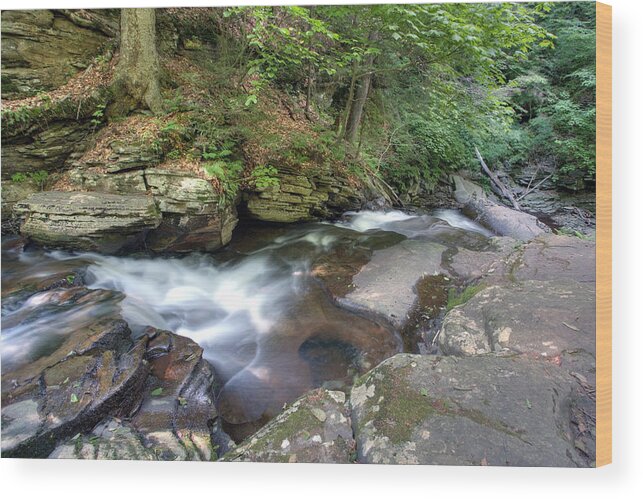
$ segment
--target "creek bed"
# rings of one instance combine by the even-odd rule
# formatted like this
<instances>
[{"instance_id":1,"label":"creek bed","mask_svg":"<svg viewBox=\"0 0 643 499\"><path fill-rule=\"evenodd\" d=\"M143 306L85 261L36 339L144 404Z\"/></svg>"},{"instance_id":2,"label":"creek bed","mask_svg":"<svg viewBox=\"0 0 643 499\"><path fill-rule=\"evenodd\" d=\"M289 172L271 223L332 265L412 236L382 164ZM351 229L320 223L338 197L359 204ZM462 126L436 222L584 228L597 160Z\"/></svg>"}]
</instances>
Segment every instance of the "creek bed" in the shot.
<instances>
[{"instance_id":1,"label":"creek bed","mask_svg":"<svg viewBox=\"0 0 643 499\"><path fill-rule=\"evenodd\" d=\"M490 232L456 211L439 210L431 215L411 214L398 211L347 213L339 222L283 225L245 223L238 227L230 245L214 254L192 254L183 257L138 255L118 257L88 253L76 254L32 248L23 249L18 239L3 239L2 363L3 375L57 348L69 332L103 317L123 317L136 337L149 325L191 338L204 349L204 356L213 366L220 382L217 406L228 430L237 441L278 413L285 403L318 386L347 391L355 378L394 354L416 348L408 338L418 332L397 328L384 316L348 306L346 301L336 299L349 292L352 278L369 259L374 251L392 247L407 239L433 240L450 248L486 246ZM436 278L425 278L421 283L423 296L446 296L442 282L434 294L425 288ZM438 314L438 303L430 303L434 314ZM55 286L60 279L66 280L64 288ZM83 281L86 288L76 286Z\"/></svg>"}]
</instances>

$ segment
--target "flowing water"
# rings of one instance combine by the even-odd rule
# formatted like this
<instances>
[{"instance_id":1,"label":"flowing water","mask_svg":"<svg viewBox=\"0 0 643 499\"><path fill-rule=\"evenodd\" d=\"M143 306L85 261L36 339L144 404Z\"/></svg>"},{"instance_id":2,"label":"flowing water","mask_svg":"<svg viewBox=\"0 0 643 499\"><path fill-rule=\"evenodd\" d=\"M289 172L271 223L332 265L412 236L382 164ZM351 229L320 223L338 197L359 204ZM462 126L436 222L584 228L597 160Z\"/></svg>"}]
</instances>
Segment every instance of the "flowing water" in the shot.
<instances>
[{"instance_id":1,"label":"flowing water","mask_svg":"<svg viewBox=\"0 0 643 499\"><path fill-rule=\"evenodd\" d=\"M123 317L136 337L149 325L189 337L199 344L223 383L217 404L226 422L239 425L275 415L283 405L314 386L348 389L354 377L404 348L399 334L382 318L364 316L337 306L326 288L311 272L314 262L339 250L365 258L374 250L394 245L405 238L429 238L454 246L485 242L489 232L457 211L441 210L430 215L413 215L398 211L347 213L340 222L296 225L240 225L230 245L213 255L193 254L185 257L111 256L30 250L22 251L15 239L3 240L2 363L3 373L48 353L61 343L67 332L103 317ZM87 286L37 291L62 276L72 282L75 272L83 275Z\"/></svg>"}]
</instances>

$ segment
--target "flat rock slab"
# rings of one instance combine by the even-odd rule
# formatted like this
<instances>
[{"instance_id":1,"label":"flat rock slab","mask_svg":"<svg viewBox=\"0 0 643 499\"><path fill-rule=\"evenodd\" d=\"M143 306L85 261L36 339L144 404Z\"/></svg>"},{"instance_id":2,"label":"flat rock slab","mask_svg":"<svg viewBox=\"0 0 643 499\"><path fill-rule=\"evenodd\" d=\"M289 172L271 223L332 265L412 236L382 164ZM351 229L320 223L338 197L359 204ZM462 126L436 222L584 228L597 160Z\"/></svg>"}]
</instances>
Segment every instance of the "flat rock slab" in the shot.
<instances>
[{"instance_id":1,"label":"flat rock slab","mask_svg":"<svg viewBox=\"0 0 643 499\"><path fill-rule=\"evenodd\" d=\"M49 191L37 193L15 204L14 211L24 214L25 219L21 227L21 233L38 243L47 246L112 253L137 247L141 244L148 230L156 228L162 219L152 197L144 195L121 195L97 193Z\"/></svg>"},{"instance_id":2,"label":"flat rock slab","mask_svg":"<svg viewBox=\"0 0 643 499\"><path fill-rule=\"evenodd\" d=\"M519 263L516 267L513 274L516 279L523 280L547 280L570 279L585 283L595 283L596 277L596 248L595 241L586 240L574 237L551 234L545 234L528 243L525 247Z\"/></svg>"},{"instance_id":3,"label":"flat rock slab","mask_svg":"<svg viewBox=\"0 0 643 499\"><path fill-rule=\"evenodd\" d=\"M357 449L358 462L388 464L539 466L573 467L590 465L575 448L569 422L573 382L565 371L550 363L517 358L503 358L492 356L461 358L399 354L385 361L358 381L352 391L350 399Z\"/></svg>"},{"instance_id":4,"label":"flat rock slab","mask_svg":"<svg viewBox=\"0 0 643 499\"><path fill-rule=\"evenodd\" d=\"M564 352L581 350L595 355L595 295L593 286L572 281L525 281L517 284L505 286L491 286L480 291L466 303L451 310L444 319L439 335L440 349L446 354L465 356L484 354L492 352L502 352L524 354L534 358L555 359Z\"/></svg>"},{"instance_id":5,"label":"flat rock slab","mask_svg":"<svg viewBox=\"0 0 643 499\"><path fill-rule=\"evenodd\" d=\"M481 250L475 250L459 247L455 253L450 255L445 263L451 274L466 281L485 278L485 282L501 280L507 275L510 267L511 256L523 243L508 237L493 237L488 248Z\"/></svg>"},{"instance_id":6,"label":"flat rock slab","mask_svg":"<svg viewBox=\"0 0 643 499\"><path fill-rule=\"evenodd\" d=\"M419 240L405 240L392 247L374 252L371 259L353 279L353 291L338 301L346 305L385 316L395 326L400 328L405 324L417 298L415 286L419 279L426 275L446 274L447 272L442 266L442 254L448 248L437 243Z\"/></svg>"},{"instance_id":7,"label":"flat rock slab","mask_svg":"<svg viewBox=\"0 0 643 499\"><path fill-rule=\"evenodd\" d=\"M318 389L308 393L290 405L268 424L221 458L226 461L334 463L348 463L353 461L354 443L346 397L343 392Z\"/></svg>"}]
</instances>

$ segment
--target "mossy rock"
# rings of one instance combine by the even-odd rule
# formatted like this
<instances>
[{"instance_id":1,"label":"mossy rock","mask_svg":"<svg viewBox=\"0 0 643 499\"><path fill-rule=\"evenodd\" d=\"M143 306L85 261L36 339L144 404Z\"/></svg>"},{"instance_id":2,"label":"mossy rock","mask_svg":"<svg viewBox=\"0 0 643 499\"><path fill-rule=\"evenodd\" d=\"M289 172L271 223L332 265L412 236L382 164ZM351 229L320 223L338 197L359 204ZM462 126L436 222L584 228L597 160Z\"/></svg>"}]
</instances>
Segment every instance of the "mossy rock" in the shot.
<instances>
[{"instance_id":1,"label":"mossy rock","mask_svg":"<svg viewBox=\"0 0 643 499\"><path fill-rule=\"evenodd\" d=\"M550 363L526 359L485 356L460 359L456 358L399 354L388 359L360 379L353 389L350 398L358 461L363 463L400 464L543 466L573 467L590 465L591 461L577 449L570 431L570 406L574 405L573 389L576 382L564 370Z\"/></svg>"}]
</instances>

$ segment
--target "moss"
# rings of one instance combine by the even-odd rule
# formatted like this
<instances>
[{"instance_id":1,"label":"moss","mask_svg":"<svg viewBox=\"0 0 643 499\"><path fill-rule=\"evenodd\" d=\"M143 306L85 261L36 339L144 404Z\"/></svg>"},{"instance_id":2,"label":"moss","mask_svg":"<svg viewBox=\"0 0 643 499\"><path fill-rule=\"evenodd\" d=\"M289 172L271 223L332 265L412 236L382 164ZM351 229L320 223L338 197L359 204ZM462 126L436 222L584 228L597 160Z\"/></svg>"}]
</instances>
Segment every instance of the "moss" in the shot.
<instances>
[{"instance_id":1,"label":"moss","mask_svg":"<svg viewBox=\"0 0 643 499\"><path fill-rule=\"evenodd\" d=\"M450 399L432 397L424 388L416 389L410 386L408 376L412 367L408 365L401 368L394 368L390 366L381 366L383 378L376 386L375 396L369 400L369 407L378 404L380 408L373 421L375 428L383 435L387 436L392 444L397 444L410 441L414 431L420 424L432 416L463 417L477 424L516 438L521 438L521 433L499 421L488 418L484 413L478 410L463 408ZM364 376L359 380L363 383L368 381L368 376ZM359 430L362 430L367 421L366 419ZM380 397L383 397L382 403L377 404Z\"/></svg>"},{"instance_id":2,"label":"moss","mask_svg":"<svg viewBox=\"0 0 643 499\"><path fill-rule=\"evenodd\" d=\"M407 385L407 374L412 367L408 366L397 369L387 366L382 366L384 376L377 386L375 394L372 398L371 407L376 403L380 396L384 397L374 423L376 429L388 436L392 444L409 441L416 427L431 414L432 408L427 397Z\"/></svg>"},{"instance_id":3,"label":"moss","mask_svg":"<svg viewBox=\"0 0 643 499\"><path fill-rule=\"evenodd\" d=\"M309 438L311 429L317 427L319 427L320 423L308 408L300 406L298 409L289 414L282 421L273 420L272 427L267 426L260 432L264 434L258 438L256 442L247 442L242 444L225 455L222 460L229 461L234 460L246 455L262 455L270 458L270 461L279 462L288 462L289 456L281 450L281 443L286 439L292 441L298 437L305 439Z\"/></svg>"},{"instance_id":4,"label":"moss","mask_svg":"<svg viewBox=\"0 0 643 499\"><path fill-rule=\"evenodd\" d=\"M474 296L479 292L486 287L484 284L479 284L475 285L471 285L466 287L463 291L459 293L454 289L450 289L448 295L447 306L447 312L451 310L455 307L463 304L467 302Z\"/></svg>"}]
</instances>

